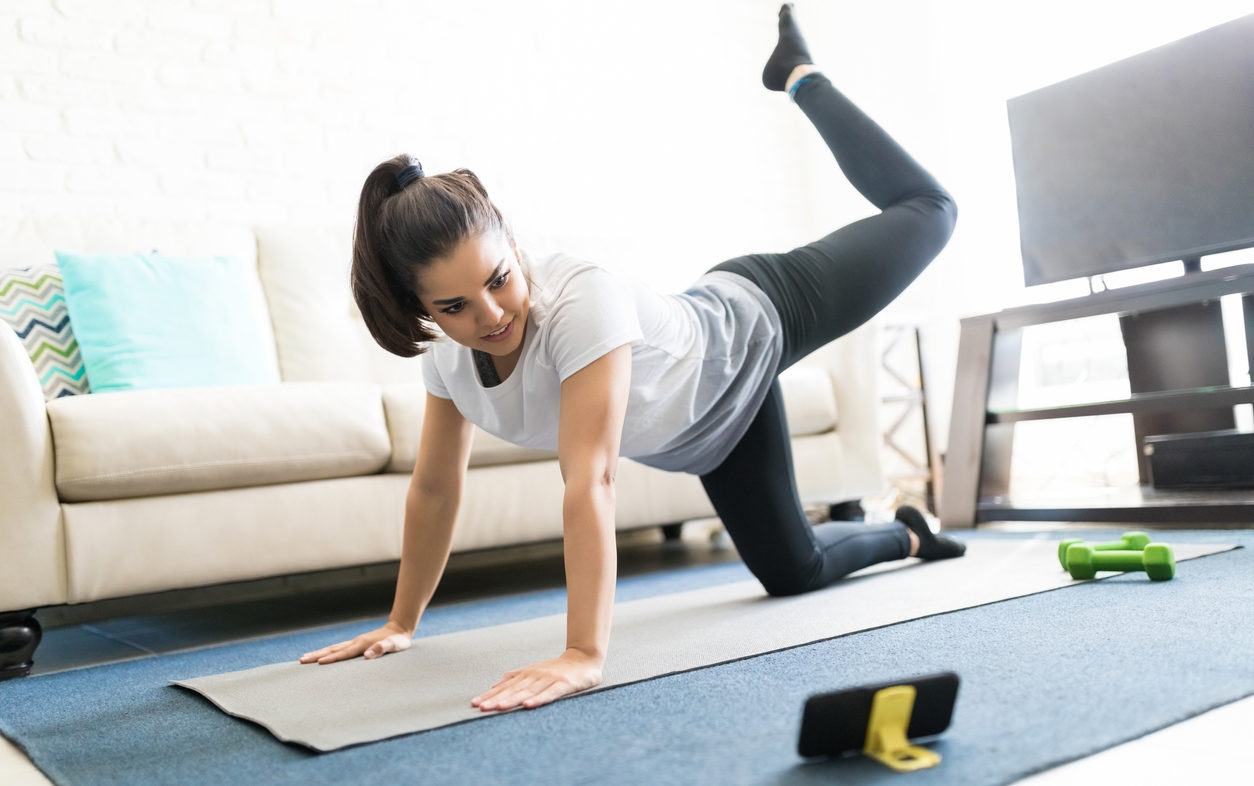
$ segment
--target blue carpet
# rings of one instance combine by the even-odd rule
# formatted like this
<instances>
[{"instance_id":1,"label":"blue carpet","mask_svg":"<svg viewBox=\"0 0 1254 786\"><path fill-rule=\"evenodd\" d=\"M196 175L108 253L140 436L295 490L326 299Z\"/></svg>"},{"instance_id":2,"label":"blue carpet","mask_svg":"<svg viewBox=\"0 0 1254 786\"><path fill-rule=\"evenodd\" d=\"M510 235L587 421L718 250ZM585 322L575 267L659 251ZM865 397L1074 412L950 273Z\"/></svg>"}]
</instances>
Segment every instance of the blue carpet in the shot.
<instances>
[{"instance_id":1,"label":"blue carpet","mask_svg":"<svg viewBox=\"0 0 1254 786\"><path fill-rule=\"evenodd\" d=\"M240 669L282 660L363 628L360 623L0 684L0 732L16 742L57 784L308 783L343 779L433 784L700 783L876 783L900 777L861 757L804 763L795 753L801 706L809 694L945 670L957 671L963 679L951 728L931 746L945 757L939 768L911 774L910 784L1001 784L1146 734L1254 692L1254 531L1188 531L1157 534L1165 542L1236 543L1246 548L1181 563L1176 580L1159 583L1131 574L881 628L716 666L610 689L547 706L320 755L279 742L259 727L230 718L199 697L165 683L168 679ZM563 611L562 592L539 593L430 610L421 635L433 635ZM739 564L697 568L622 581L618 597L623 601L746 578ZM1016 538L1021 534L976 532L968 537Z\"/></svg>"}]
</instances>

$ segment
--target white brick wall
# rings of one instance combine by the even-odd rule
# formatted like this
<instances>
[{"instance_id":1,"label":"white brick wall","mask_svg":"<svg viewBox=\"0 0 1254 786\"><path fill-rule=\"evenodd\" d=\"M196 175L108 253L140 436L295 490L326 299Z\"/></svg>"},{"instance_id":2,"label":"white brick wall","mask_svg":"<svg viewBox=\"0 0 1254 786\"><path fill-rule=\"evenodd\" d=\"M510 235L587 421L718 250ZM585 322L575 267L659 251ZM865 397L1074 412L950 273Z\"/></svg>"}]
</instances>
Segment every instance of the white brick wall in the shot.
<instances>
[{"instance_id":1,"label":"white brick wall","mask_svg":"<svg viewBox=\"0 0 1254 786\"><path fill-rule=\"evenodd\" d=\"M479 173L524 240L540 251L560 247L607 264L652 271L659 286L682 286L709 266L735 253L791 246L810 238L807 176L797 168L796 139L810 133L798 111L757 83L761 64L774 42L773 0L666 2L494 1L348 0L0 0L0 213L35 216L154 217L351 224L360 182L376 163L399 152L412 152L433 172L466 166Z\"/></svg>"},{"instance_id":2,"label":"white brick wall","mask_svg":"<svg viewBox=\"0 0 1254 786\"><path fill-rule=\"evenodd\" d=\"M533 250L561 248L613 267L631 268L661 288L680 288L713 263L741 253L790 248L872 211L843 181L820 141L794 106L759 86L760 66L774 43L774 0L0 0L0 216L188 218L253 224L281 221L350 224L362 179L376 163L399 152L412 152L433 172L465 166L478 172ZM1067 0L1022 6L1000 0L907 0L903 4L797 1L812 52L837 83L956 193L962 216L951 246L892 308L902 318L927 322L938 437L944 437L958 316L1001 308L1017 296L1020 277L1004 100L1012 96L1249 12L1248 0L1197 0L1148 15L1141 0Z\"/></svg>"}]
</instances>

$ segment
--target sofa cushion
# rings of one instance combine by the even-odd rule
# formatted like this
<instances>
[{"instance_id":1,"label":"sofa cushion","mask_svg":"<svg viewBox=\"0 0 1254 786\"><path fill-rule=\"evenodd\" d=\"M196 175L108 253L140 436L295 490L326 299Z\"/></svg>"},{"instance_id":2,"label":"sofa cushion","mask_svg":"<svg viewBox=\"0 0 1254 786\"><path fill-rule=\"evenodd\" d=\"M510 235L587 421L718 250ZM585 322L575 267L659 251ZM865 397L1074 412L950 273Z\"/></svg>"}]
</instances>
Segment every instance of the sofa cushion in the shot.
<instances>
[{"instance_id":1,"label":"sofa cushion","mask_svg":"<svg viewBox=\"0 0 1254 786\"><path fill-rule=\"evenodd\" d=\"M349 272L351 256L351 229L332 230L319 227L269 227L256 227L258 250L258 270L270 311L280 369L285 381L367 380L368 374L362 353L355 351Z\"/></svg>"},{"instance_id":2,"label":"sofa cushion","mask_svg":"<svg viewBox=\"0 0 1254 786\"><path fill-rule=\"evenodd\" d=\"M269 305L280 368L284 381L367 380L378 383L411 382L422 379L418 358L400 358L385 351L373 340L352 298L350 280L352 226L269 225L256 228L259 276Z\"/></svg>"},{"instance_id":3,"label":"sofa cushion","mask_svg":"<svg viewBox=\"0 0 1254 786\"><path fill-rule=\"evenodd\" d=\"M475 428L470 458L470 467L477 467L552 460L556 460L558 456L556 451L520 447L477 428Z\"/></svg>"},{"instance_id":4,"label":"sofa cushion","mask_svg":"<svg viewBox=\"0 0 1254 786\"><path fill-rule=\"evenodd\" d=\"M270 325L256 270L251 260L227 256L199 257L169 256L155 252L94 254L57 251L71 321L95 392L144 389L278 383L279 377Z\"/></svg>"},{"instance_id":5,"label":"sofa cushion","mask_svg":"<svg viewBox=\"0 0 1254 786\"><path fill-rule=\"evenodd\" d=\"M0 269L0 321L9 323L23 343L38 376L45 399L50 400L61 396L88 393L90 388L81 354L71 326L65 301L63 283L59 267L51 263L19 268Z\"/></svg>"},{"instance_id":6,"label":"sofa cushion","mask_svg":"<svg viewBox=\"0 0 1254 786\"><path fill-rule=\"evenodd\" d=\"M64 546L69 602L79 603L129 595L393 561L399 558L406 489L404 476L372 475L264 487L240 488L158 497L66 504Z\"/></svg>"},{"instance_id":7,"label":"sofa cushion","mask_svg":"<svg viewBox=\"0 0 1254 786\"><path fill-rule=\"evenodd\" d=\"M388 466L390 472L412 472L417 458L427 392L421 383L395 383L383 387L383 399L389 433L392 441L392 456ZM469 466L473 467L522 463L555 459L556 452L519 447L476 428L474 434Z\"/></svg>"},{"instance_id":8,"label":"sofa cushion","mask_svg":"<svg viewBox=\"0 0 1254 786\"><path fill-rule=\"evenodd\" d=\"M779 380L784 399L790 434L794 437L825 433L836 428L838 423L838 415L835 391L832 380L826 369L820 366L799 364L789 368L780 375Z\"/></svg>"},{"instance_id":9,"label":"sofa cushion","mask_svg":"<svg viewBox=\"0 0 1254 786\"><path fill-rule=\"evenodd\" d=\"M837 408L831 377L820 367L799 365L786 370L780 378L791 433L794 437L825 433L833 430L837 423ZM417 459L426 393L421 383L397 383L383 387L383 399L388 429L392 442L392 456L388 466L389 472L411 472ZM556 459L557 452L519 447L476 428L470 459L470 467L499 465Z\"/></svg>"},{"instance_id":10,"label":"sofa cushion","mask_svg":"<svg viewBox=\"0 0 1254 786\"><path fill-rule=\"evenodd\" d=\"M229 388L191 388L156 391L132 391L61 398L47 404L56 454L56 483L61 501L94 501L355 476L383 471L391 453L378 387L369 383L287 383L278 385Z\"/></svg>"}]
</instances>

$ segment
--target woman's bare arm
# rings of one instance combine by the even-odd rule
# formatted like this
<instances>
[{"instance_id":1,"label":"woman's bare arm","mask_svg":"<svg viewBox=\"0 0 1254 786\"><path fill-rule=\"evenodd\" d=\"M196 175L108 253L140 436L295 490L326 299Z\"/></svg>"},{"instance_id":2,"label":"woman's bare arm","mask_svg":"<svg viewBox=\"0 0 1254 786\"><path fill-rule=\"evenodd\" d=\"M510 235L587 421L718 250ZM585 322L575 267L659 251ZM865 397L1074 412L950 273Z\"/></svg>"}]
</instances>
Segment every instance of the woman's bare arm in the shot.
<instances>
[{"instance_id":1,"label":"woman's bare arm","mask_svg":"<svg viewBox=\"0 0 1254 786\"><path fill-rule=\"evenodd\" d=\"M454 527L459 509L473 430L451 401L427 394L418 458L406 498L402 556L393 606L386 626L345 641L305 654L299 662L326 664L362 655L369 658L408 648L419 621L438 585L448 560Z\"/></svg>"},{"instance_id":2,"label":"woman's bare arm","mask_svg":"<svg viewBox=\"0 0 1254 786\"><path fill-rule=\"evenodd\" d=\"M559 461L564 482L563 525L568 604L566 649L559 657L510 672L490 690L471 701L483 710L504 710L519 706L534 707L599 684L608 647L616 576L615 523L615 478L630 383L631 349L625 345L611 351L567 379L562 385L558 445Z\"/></svg>"}]
</instances>

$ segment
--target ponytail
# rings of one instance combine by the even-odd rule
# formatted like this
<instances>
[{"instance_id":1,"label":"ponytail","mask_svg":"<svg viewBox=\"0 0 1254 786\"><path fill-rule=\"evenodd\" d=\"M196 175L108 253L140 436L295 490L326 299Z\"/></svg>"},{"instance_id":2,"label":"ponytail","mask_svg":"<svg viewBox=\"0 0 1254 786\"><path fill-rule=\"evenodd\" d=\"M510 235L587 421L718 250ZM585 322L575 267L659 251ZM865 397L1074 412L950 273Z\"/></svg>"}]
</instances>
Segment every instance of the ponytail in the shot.
<instances>
[{"instance_id":1,"label":"ponytail","mask_svg":"<svg viewBox=\"0 0 1254 786\"><path fill-rule=\"evenodd\" d=\"M398 356L413 357L425 351L425 344L439 337L417 296L418 272L434 261L451 255L464 240L493 231L509 232L500 211L491 202L481 181L468 169L427 177L417 160L407 155L400 155L381 163L367 176L361 192L354 231L351 278L352 295L372 336L381 347Z\"/></svg>"}]
</instances>

